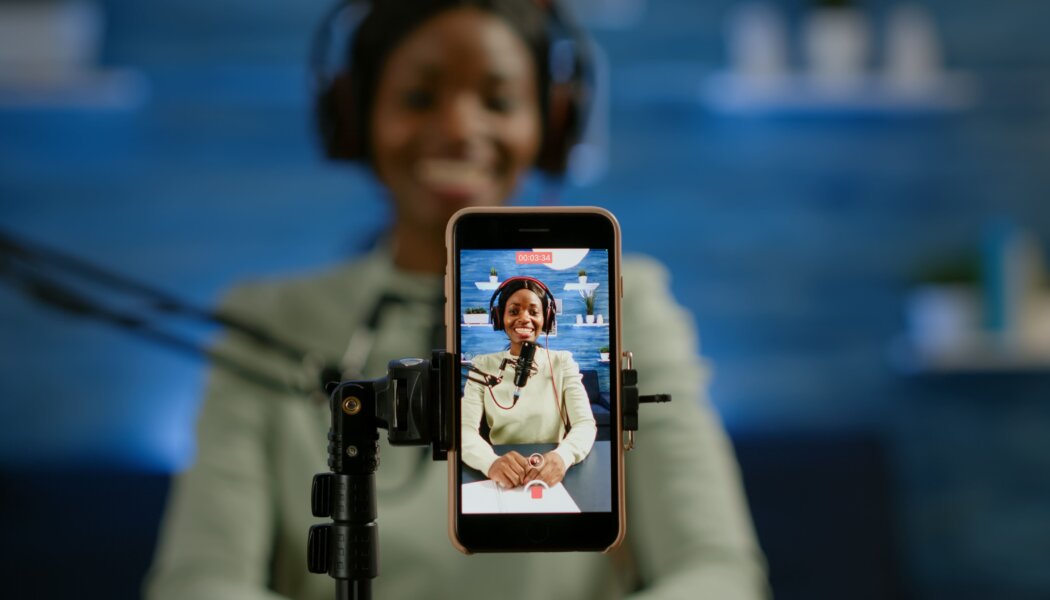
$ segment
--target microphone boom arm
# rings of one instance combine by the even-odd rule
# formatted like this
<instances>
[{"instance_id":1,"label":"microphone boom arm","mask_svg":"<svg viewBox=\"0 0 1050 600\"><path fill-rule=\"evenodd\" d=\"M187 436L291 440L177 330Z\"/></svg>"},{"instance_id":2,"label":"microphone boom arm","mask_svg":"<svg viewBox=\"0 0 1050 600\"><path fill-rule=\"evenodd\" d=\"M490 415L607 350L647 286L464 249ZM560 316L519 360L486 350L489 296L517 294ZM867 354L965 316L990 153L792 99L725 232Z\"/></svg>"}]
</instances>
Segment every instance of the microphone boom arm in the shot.
<instances>
[{"instance_id":1,"label":"microphone boom arm","mask_svg":"<svg viewBox=\"0 0 1050 600\"><path fill-rule=\"evenodd\" d=\"M507 366L517 367L518 361L514 358L504 358L499 367L499 375L493 375L481 370L468 361L461 361L461 368L466 370L466 378L470 381L474 382L489 388L492 388L500 384L503 380L503 373ZM532 364L529 371L531 376L539 372L536 365Z\"/></svg>"}]
</instances>

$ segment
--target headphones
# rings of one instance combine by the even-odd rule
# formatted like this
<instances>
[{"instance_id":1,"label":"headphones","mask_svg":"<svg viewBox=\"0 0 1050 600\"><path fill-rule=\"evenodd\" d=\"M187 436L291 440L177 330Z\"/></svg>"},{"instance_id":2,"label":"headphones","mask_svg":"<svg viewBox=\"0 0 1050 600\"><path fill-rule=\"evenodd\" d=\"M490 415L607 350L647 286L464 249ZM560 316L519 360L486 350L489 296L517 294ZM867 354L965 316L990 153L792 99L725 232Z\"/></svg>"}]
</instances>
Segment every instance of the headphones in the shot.
<instances>
[{"instance_id":1,"label":"headphones","mask_svg":"<svg viewBox=\"0 0 1050 600\"><path fill-rule=\"evenodd\" d=\"M360 100L362 94L375 94L375 89L367 90L361 74L353 71L345 59L350 47L338 45L353 37L357 27L373 9L373 4L384 0L339 0L325 16L314 38L311 54L311 67L315 81L315 115L317 128L327 157L334 160L365 161L371 157L366 139L370 116L360 113L372 103ZM554 0L532 0L545 15L548 41L546 69L540 68L540 84L546 87L541 103L544 118L541 147L534 166L555 177L563 176L567 169L571 151L582 135L593 81L593 68L586 37L578 27L562 14ZM448 8L455 8L456 4L450 3Z\"/></svg>"},{"instance_id":2,"label":"headphones","mask_svg":"<svg viewBox=\"0 0 1050 600\"><path fill-rule=\"evenodd\" d=\"M500 284L491 297L489 311L494 330L499 331L504 330L503 316L497 303L497 299L506 289L511 284L517 282L532 283L538 286L542 291L543 316L544 320L541 332L549 334L555 325L557 307L555 297L546 285L541 281L535 278L526 276L515 276L507 279ZM525 284L518 289L529 289Z\"/></svg>"}]
</instances>

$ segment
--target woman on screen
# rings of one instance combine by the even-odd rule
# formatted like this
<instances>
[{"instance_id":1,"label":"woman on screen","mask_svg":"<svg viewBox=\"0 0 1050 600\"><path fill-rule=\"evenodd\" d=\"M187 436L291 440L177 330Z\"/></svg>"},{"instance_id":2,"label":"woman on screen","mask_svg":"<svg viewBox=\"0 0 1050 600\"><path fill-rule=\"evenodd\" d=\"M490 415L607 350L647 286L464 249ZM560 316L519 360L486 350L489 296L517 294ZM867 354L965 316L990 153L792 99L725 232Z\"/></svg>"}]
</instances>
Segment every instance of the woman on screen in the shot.
<instances>
[{"instance_id":1,"label":"woman on screen","mask_svg":"<svg viewBox=\"0 0 1050 600\"><path fill-rule=\"evenodd\" d=\"M493 295L492 319L494 328L505 333L511 345L503 352L479 355L473 359L473 367L482 373L503 377L499 384L491 386L471 377L465 387L461 415L463 461L502 486L510 489L536 479L552 486L562 481L569 467L585 459L593 446L597 430L596 424L577 364L569 351L554 351L538 343L541 334L549 334L555 319L555 298L544 283L531 277L513 277L503 282ZM506 360L518 360L522 355L523 343L536 344L531 373L521 389L515 385L515 367ZM532 444L557 442L557 447L545 453L526 457L516 450L510 450L500 455L497 447L506 444ZM485 440L480 431L482 418L489 428L489 442Z\"/></svg>"}]
</instances>

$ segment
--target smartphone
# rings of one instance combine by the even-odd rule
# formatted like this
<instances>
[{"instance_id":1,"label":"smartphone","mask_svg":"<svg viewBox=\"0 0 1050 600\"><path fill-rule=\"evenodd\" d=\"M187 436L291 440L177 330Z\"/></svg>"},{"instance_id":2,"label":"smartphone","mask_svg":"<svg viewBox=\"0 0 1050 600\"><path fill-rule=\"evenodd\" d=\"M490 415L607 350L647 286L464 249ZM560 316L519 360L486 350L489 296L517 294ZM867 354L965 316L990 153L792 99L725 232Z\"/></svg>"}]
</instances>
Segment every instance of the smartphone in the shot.
<instances>
[{"instance_id":1,"label":"smartphone","mask_svg":"<svg viewBox=\"0 0 1050 600\"><path fill-rule=\"evenodd\" d=\"M447 227L446 316L449 349L461 361L453 411L453 449L449 454L449 531L453 544L462 552L569 551L612 551L623 541L625 527L620 360L621 241L619 224L609 211L592 207L528 208L469 208L456 213Z\"/></svg>"}]
</instances>

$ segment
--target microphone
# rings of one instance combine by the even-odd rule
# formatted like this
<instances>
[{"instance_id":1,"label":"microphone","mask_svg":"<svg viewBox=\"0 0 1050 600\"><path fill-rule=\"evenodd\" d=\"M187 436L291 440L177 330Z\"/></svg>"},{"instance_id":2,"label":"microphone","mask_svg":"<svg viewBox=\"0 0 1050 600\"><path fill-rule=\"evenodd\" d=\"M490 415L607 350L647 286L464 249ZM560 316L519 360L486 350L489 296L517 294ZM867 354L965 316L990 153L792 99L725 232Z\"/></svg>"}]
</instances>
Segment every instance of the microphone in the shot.
<instances>
[{"instance_id":1,"label":"microphone","mask_svg":"<svg viewBox=\"0 0 1050 600\"><path fill-rule=\"evenodd\" d=\"M515 388L514 397L516 401L520 394L520 388L524 387L533 367L533 361L536 349L536 345L534 342L522 341L519 355L516 361L514 381Z\"/></svg>"}]
</instances>

